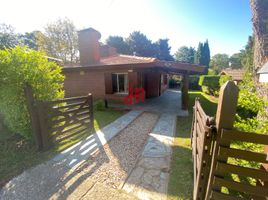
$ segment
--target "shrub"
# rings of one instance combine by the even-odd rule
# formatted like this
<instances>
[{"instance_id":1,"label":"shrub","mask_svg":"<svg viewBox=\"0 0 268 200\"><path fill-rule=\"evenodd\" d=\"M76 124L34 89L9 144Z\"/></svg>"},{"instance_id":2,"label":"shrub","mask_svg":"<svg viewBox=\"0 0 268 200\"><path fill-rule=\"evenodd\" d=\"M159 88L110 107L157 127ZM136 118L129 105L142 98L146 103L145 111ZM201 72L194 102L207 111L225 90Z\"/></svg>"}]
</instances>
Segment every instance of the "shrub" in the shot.
<instances>
[{"instance_id":1,"label":"shrub","mask_svg":"<svg viewBox=\"0 0 268 200\"><path fill-rule=\"evenodd\" d=\"M198 83L199 81L199 75L192 75L190 76L189 77L189 89L192 90L200 90L200 87Z\"/></svg>"},{"instance_id":2,"label":"shrub","mask_svg":"<svg viewBox=\"0 0 268 200\"><path fill-rule=\"evenodd\" d=\"M95 108L97 111L101 111L105 110L105 104L103 100L97 100L95 103Z\"/></svg>"},{"instance_id":3,"label":"shrub","mask_svg":"<svg viewBox=\"0 0 268 200\"><path fill-rule=\"evenodd\" d=\"M201 76L200 76L199 80L199 84L202 88L202 91L207 94L213 95L217 95L220 87L219 82L220 76L216 75L203 75Z\"/></svg>"},{"instance_id":4,"label":"shrub","mask_svg":"<svg viewBox=\"0 0 268 200\"><path fill-rule=\"evenodd\" d=\"M225 83L230 80L232 80L232 78L230 76L226 75L221 75L219 81L220 88L224 83Z\"/></svg>"},{"instance_id":5,"label":"shrub","mask_svg":"<svg viewBox=\"0 0 268 200\"><path fill-rule=\"evenodd\" d=\"M30 120L24 93L25 84L28 83L33 89L35 99L40 100L53 100L63 98L64 94L63 89L62 91L64 77L61 73L61 68L56 63L48 61L44 54L33 50L30 50L26 48L16 47L17 48L2 50L0 52L0 112L4 118L4 122L11 131L19 134L26 138L30 139L32 135L31 132Z\"/></svg>"}]
</instances>

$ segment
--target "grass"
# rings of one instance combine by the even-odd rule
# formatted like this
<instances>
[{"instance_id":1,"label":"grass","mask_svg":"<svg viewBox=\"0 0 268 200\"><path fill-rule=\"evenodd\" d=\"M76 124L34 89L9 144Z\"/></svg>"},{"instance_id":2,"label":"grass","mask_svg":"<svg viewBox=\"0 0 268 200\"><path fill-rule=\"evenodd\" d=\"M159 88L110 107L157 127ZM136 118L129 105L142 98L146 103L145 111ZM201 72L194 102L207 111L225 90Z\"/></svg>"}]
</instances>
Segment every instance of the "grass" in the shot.
<instances>
[{"instance_id":1,"label":"grass","mask_svg":"<svg viewBox=\"0 0 268 200\"><path fill-rule=\"evenodd\" d=\"M193 185L193 168L191 147L190 136L191 132L192 120L192 108L194 105L195 98L199 98L200 102L206 113L211 116L215 115L217 107L216 101L209 96L197 91L189 92L189 117L178 117L177 122L177 126L174 145L173 148L173 153L171 163L171 167L170 178L168 188L168 200L185 200L192 199Z\"/></svg>"},{"instance_id":2,"label":"grass","mask_svg":"<svg viewBox=\"0 0 268 200\"><path fill-rule=\"evenodd\" d=\"M0 188L9 180L13 177L19 174L26 169L36 165L49 159L58 152L63 150L69 147L79 141L113 121L125 113L124 111L108 109L102 111L94 110L94 129L67 139L61 142L56 146L48 151L42 152L37 151L34 143L26 140L21 137L17 134L13 134L8 131L5 127L0 126L0 158L1 162L0 167Z\"/></svg>"}]
</instances>

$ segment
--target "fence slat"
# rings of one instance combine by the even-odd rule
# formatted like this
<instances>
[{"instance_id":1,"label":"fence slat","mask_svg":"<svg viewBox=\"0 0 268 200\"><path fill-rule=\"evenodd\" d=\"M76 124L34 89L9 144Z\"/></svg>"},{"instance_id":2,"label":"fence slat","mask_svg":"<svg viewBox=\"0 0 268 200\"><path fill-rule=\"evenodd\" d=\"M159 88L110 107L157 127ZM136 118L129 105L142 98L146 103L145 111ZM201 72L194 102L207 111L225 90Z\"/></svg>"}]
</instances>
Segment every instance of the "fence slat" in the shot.
<instances>
[{"instance_id":1,"label":"fence slat","mask_svg":"<svg viewBox=\"0 0 268 200\"><path fill-rule=\"evenodd\" d=\"M251 177L257 179L261 179L265 181L268 181L268 174L265 170L249 168L223 163L218 162L216 167L216 171L215 174L219 176L223 176L229 173L230 175L231 173L236 174L242 176Z\"/></svg>"},{"instance_id":2,"label":"fence slat","mask_svg":"<svg viewBox=\"0 0 268 200\"><path fill-rule=\"evenodd\" d=\"M267 156L268 155L264 153L260 153L243 150L237 149L228 148L224 147L220 147L219 150L219 155L218 159L221 160L225 160L229 157L240 159L244 159L245 160L259 162L264 163L268 163L268 160L266 160Z\"/></svg>"},{"instance_id":3,"label":"fence slat","mask_svg":"<svg viewBox=\"0 0 268 200\"><path fill-rule=\"evenodd\" d=\"M263 187L247 185L245 184L232 181L223 179L223 178L214 177L214 183L213 188L214 186L219 187L226 187L226 188L241 192L246 192L249 194L259 196L268 196L268 189Z\"/></svg>"},{"instance_id":4,"label":"fence slat","mask_svg":"<svg viewBox=\"0 0 268 200\"><path fill-rule=\"evenodd\" d=\"M244 132L236 130L229 130L223 129L222 135L221 139L224 140L236 141L247 142L261 144L268 145L268 135L252 133Z\"/></svg>"},{"instance_id":5,"label":"fence slat","mask_svg":"<svg viewBox=\"0 0 268 200\"><path fill-rule=\"evenodd\" d=\"M247 199L235 197L227 194L219 193L221 192L212 191L212 193L211 198L215 200L245 200Z\"/></svg>"}]
</instances>

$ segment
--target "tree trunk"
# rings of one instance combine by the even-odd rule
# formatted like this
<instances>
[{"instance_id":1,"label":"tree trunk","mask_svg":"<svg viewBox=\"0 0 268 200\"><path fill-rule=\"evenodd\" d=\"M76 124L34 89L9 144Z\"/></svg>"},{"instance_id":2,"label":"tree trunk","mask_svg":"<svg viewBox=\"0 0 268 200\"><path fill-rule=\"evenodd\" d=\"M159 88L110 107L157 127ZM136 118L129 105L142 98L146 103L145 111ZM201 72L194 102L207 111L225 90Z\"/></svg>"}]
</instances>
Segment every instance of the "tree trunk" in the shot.
<instances>
[{"instance_id":1,"label":"tree trunk","mask_svg":"<svg viewBox=\"0 0 268 200\"><path fill-rule=\"evenodd\" d=\"M250 1L252 13L253 28L255 40L254 57L254 65L256 70L260 68L263 64L268 61L268 0L252 0Z\"/></svg>"}]
</instances>

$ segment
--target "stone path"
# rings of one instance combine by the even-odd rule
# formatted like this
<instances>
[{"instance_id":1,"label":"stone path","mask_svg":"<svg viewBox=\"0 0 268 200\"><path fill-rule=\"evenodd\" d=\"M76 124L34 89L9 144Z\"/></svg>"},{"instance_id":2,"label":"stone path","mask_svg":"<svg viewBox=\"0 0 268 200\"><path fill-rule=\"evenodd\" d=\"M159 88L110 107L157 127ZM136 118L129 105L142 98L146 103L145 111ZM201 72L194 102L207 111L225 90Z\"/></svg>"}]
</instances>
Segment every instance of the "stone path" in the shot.
<instances>
[{"instance_id":1,"label":"stone path","mask_svg":"<svg viewBox=\"0 0 268 200\"><path fill-rule=\"evenodd\" d=\"M147 143L137 164L128 178L123 187L123 191L124 190L135 195L140 199L147 200L158 200L166 199L167 195L167 190L169 175L169 168L172 151L173 136L175 132L176 126L176 115L166 114L162 114L153 131L149 136Z\"/></svg>"}]
</instances>

